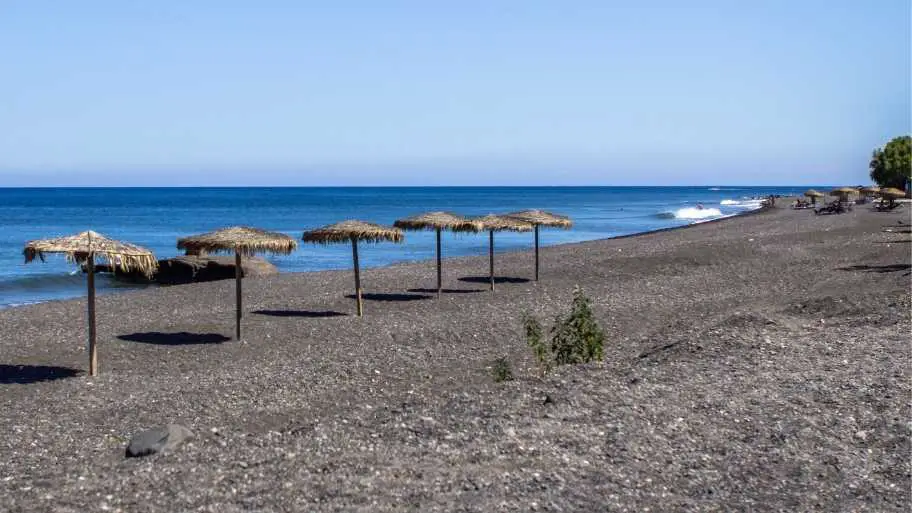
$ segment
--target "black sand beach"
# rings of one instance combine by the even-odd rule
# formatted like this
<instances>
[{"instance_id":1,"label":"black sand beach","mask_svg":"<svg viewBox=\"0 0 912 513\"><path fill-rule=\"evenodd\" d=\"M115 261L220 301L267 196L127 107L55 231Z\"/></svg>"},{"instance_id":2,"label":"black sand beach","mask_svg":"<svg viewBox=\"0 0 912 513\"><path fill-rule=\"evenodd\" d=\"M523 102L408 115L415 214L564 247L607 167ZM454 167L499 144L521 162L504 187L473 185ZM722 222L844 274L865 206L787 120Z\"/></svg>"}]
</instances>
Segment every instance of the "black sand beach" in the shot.
<instances>
[{"instance_id":1,"label":"black sand beach","mask_svg":"<svg viewBox=\"0 0 912 513\"><path fill-rule=\"evenodd\" d=\"M486 256L447 260L444 298L433 300L433 262L364 270L365 318L353 317L351 272L291 274L245 280L245 340L232 342L234 284L231 280L103 296L98 299L100 377L65 376L86 367L84 300L54 302L0 311L0 511L53 511L909 511L911 486L910 210L879 214L860 206L849 214L826 216L783 208L664 233L543 248L541 283L522 281L533 273L530 253L499 254L497 264L503 279L494 295L485 290ZM560 368L542 379L520 332L520 315L527 310L547 321L568 308L574 285L583 286L607 335L605 363ZM172 422L189 427L196 436L171 454L125 460L125 443L139 430ZM516 380L495 384L489 366L500 356L511 361Z\"/></svg>"}]
</instances>

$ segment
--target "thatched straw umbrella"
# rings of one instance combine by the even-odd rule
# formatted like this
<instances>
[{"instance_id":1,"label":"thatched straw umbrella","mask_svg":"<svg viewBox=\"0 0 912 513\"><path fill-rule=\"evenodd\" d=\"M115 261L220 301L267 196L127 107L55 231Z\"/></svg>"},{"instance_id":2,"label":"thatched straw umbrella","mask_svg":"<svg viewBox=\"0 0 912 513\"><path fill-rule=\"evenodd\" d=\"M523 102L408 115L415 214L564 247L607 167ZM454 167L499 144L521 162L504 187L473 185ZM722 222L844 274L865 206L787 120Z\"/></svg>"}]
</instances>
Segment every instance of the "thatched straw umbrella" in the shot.
<instances>
[{"instance_id":1,"label":"thatched straw umbrella","mask_svg":"<svg viewBox=\"0 0 912 513\"><path fill-rule=\"evenodd\" d=\"M849 196L858 194L858 190L854 188L850 187L841 187L830 191L830 195L839 197L844 198Z\"/></svg>"},{"instance_id":2,"label":"thatched straw umbrella","mask_svg":"<svg viewBox=\"0 0 912 513\"><path fill-rule=\"evenodd\" d=\"M817 198L822 198L827 196L823 193L813 189L808 189L810 190L805 191L804 196L811 198L812 204L816 205Z\"/></svg>"},{"instance_id":3,"label":"thatched straw umbrella","mask_svg":"<svg viewBox=\"0 0 912 513\"><path fill-rule=\"evenodd\" d=\"M401 229L414 231L423 230L434 230L436 234L437 280L437 297L440 297L442 289L442 265L441 242L441 231L446 230L457 232L469 232L476 233L481 230L481 224L457 215L445 212L430 212L407 218L396 220L394 226Z\"/></svg>"},{"instance_id":4,"label":"thatched straw umbrella","mask_svg":"<svg viewBox=\"0 0 912 513\"><path fill-rule=\"evenodd\" d=\"M93 231L87 231L71 236L27 242L23 251L26 264L37 258L44 262L47 253L63 253L68 261L84 267L86 271L88 295L87 302L89 361L89 375L94 377L97 373L96 327L95 316L95 259L98 258L106 263L113 269L118 269L124 272L138 271L150 277L158 267L158 263L152 252L142 247L110 239Z\"/></svg>"},{"instance_id":5,"label":"thatched straw umbrella","mask_svg":"<svg viewBox=\"0 0 912 513\"><path fill-rule=\"evenodd\" d=\"M399 229L356 220L347 220L329 226L305 232L302 237L302 241L320 244L341 243L351 242L352 246L353 264L356 289L357 315L363 316L362 295L362 290L360 282L360 270L358 250L358 242L362 241L370 243L376 243L386 241L400 243L404 240L403 232Z\"/></svg>"},{"instance_id":6,"label":"thatched straw umbrella","mask_svg":"<svg viewBox=\"0 0 912 513\"><path fill-rule=\"evenodd\" d=\"M541 226L568 229L572 227L572 222L569 217L538 210L527 210L508 214L505 216L527 222L533 225L534 229L535 260L535 281L539 281L539 227Z\"/></svg>"},{"instance_id":7,"label":"thatched straw umbrella","mask_svg":"<svg viewBox=\"0 0 912 513\"><path fill-rule=\"evenodd\" d=\"M876 186L867 186L859 189L859 192L867 196L871 196L875 195L880 192L880 188Z\"/></svg>"},{"instance_id":8,"label":"thatched straw umbrella","mask_svg":"<svg viewBox=\"0 0 912 513\"><path fill-rule=\"evenodd\" d=\"M895 203L895 200L901 198L905 197L906 193L900 189L891 187L881 189L878 193L882 198L889 200L889 204L892 208Z\"/></svg>"},{"instance_id":9,"label":"thatched straw umbrella","mask_svg":"<svg viewBox=\"0 0 912 513\"><path fill-rule=\"evenodd\" d=\"M850 203L849 197L858 194L858 190L854 188L850 187L841 187L830 191L830 196L836 196L840 203Z\"/></svg>"},{"instance_id":10,"label":"thatched straw umbrella","mask_svg":"<svg viewBox=\"0 0 912 513\"><path fill-rule=\"evenodd\" d=\"M237 226L220 229L215 231L179 239L176 248L197 254L212 253L234 253L235 257L236 275L236 339L241 339L242 295L242 271L241 255L249 257L259 253L268 253L286 255L295 250L297 246L297 241L285 234L250 227Z\"/></svg>"},{"instance_id":11,"label":"thatched straw umbrella","mask_svg":"<svg viewBox=\"0 0 912 513\"><path fill-rule=\"evenodd\" d=\"M495 287L494 260L494 231L506 231L525 232L533 230L533 224L513 218L503 216L491 215L486 216L473 219L481 224L483 229L489 231L489 263L490 289L493 293Z\"/></svg>"}]
</instances>

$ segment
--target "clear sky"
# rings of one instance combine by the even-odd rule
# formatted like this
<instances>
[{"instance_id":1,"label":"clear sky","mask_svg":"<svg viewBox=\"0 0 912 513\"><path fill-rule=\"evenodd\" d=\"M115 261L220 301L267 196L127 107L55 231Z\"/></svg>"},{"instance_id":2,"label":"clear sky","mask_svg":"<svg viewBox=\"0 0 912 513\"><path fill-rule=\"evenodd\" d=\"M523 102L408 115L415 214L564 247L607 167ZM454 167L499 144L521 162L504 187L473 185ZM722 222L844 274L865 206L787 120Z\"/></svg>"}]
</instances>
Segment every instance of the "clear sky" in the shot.
<instances>
[{"instance_id":1,"label":"clear sky","mask_svg":"<svg viewBox=\"0 0 912 513\"><path fill-rule=\"evenodd\" d=\"M912 129L912 52L910 0L677 1L525 0L396 1L166 0L135 2L119 0L1 0L0 5L0 185L506 185L854 184L867 182L867 163L872 148Z\"/></svg>"}]
</instances>

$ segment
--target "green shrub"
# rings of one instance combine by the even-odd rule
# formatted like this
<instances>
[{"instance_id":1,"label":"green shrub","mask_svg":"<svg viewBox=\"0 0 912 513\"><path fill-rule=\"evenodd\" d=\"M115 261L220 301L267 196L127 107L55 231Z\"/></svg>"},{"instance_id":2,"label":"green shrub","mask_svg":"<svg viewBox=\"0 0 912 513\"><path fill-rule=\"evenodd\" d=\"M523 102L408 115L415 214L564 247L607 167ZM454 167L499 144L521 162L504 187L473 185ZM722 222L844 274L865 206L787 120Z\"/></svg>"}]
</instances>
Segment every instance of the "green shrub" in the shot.
<instances>
[{"instance_id":1,"label":"green shrub","mask_svg":"<svg viewBox=\"0 0 912 513\"><path fill-rule=\"evenodd\" d=\"M497 359L493 362L492 370L494 381L498 383L506 381L512 381L514 378L510 363L506 358L502 357Z\"/></svg>"},{"instance_id":2,"label":"green shrub","mask_svg":"<svg viewBox=\"0 0 912 513\"><path fill-rule=\"evenodd\" d=\"M526 313L523 317L523 326L527 343L533 350L544 375L555 366L560 365L586 363L603 359L604 334L594 317L591 307L591 301L585 296L580 288L574 289L571 311L565 316L558 315L550 331L551 338L550 345L543 340L543 328L537 319Z\"/></svg>"},{"instance_id":3,"label":"green shrub","mask_svg":"<svg viewBox=\"0 0 912 513\"><path fill-rule=\"evenodd\" d=\"M552 358L549 348L543 339L543 329L539 321L528 313L523 315L523 326L527 343L532 348L543 374L547 373L552 368Z\"/></svg>"}]
</instances>

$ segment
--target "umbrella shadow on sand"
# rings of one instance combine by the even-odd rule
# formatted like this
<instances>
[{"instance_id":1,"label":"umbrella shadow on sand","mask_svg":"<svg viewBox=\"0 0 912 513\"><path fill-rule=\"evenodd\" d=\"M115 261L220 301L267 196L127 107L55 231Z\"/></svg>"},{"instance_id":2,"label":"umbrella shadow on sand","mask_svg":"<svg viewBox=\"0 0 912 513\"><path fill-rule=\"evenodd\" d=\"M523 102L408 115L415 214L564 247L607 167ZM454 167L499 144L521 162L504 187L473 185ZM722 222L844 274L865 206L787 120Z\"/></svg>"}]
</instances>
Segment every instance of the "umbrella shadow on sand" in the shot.
<instances>
[{"instance_id":1,"label":"umbrella shadow on sand","mask_svg":"<svg viewBox=\"0 0 912 513\"><path fill-rule=\"evenodd\" d=\"M530 279L518 277L514 277L496 276L494 279L495 283L509 283L513 284L526 283L530 282ZM483 283L485 284L490 283L490 277L486 276L470 276L468 277L461 277L457 280L468 283Z\"/></svg>"},{"instance_id":2,"label":"umbrella shadow on sand","mask_svg":"<svg viewBox=\"0 0 912 513\"><path fill-rule=\"evenodd\" d=\"M445 288L440 291L445 294L456 294L471 293L486 292L481 289L451 289ZM437 291L437 289L427 288L412 288L407 291L411 293L430 294L435 294Z\"/></svg>"},{"instance_id":3,"label":"umbrella shadow on sand","mask_svg":"<svg viewBox=\"0 0 912 513\"><path fill-rule=\"evenodd\" d=\"M117 338L124 341L144 343L149 344L178 346L183 345L212 344L222 343L231 340L229 337L216 333L200 333L178 332L174 333L152 332L140 332L130 334L117 336Z\"/></svg>"},{"instance_id":4,"label":"umbrella shadow on sand","mask_svg":"<svg viewBox=\"0 0 912 513\"><path fill-rule=\"evenodd\" d=\"M369 301L394 302L402 302L422 300L431 299L433 296L422 294L385 293L366 293L361 295L363 299ZM350 299L356 299L356 295L353 294L349 295L344 296Z\"/></svg>"},{"instance_id":5,"label":"umbrella shadow on sand","mask_svg":"<svg viewBox=\"0 0 912 513\"><path fill-rule=\"evenodd\" d=\"M348 314L336 311L313 311L291 310L257 310L253 312L254 314L278 317L322 318L347 316Z\"/></svg>"},{"instance_id":6,"label":"umbrella shadow on sand","mask_svg":"<svg viewBox=\"0 0 912 513\"><path fill-rule=\"evenodd\" d=\"M898 272L905 271L910 271L903 274L903 276L909 275L912 268L912 264L889 264L887 265L856 265L838 268L838 270L847 271L858 271L880 273Z\"/></svg>"},{"instance_id":7,"label":"umbrella shadow on sand","mask_svg":"<svg viewBox=\"0 0 912 513\"><path fill-rule=\"evenodd\" d=\"M28 384L70 378L83 374L83 371L70 368L55 366L31 365L8 365L0 364L0 384Z\"/></svg>"}]
</instances>

